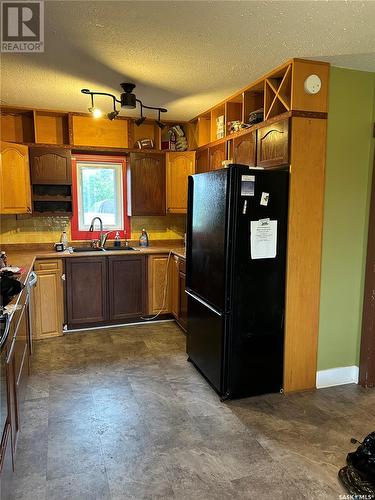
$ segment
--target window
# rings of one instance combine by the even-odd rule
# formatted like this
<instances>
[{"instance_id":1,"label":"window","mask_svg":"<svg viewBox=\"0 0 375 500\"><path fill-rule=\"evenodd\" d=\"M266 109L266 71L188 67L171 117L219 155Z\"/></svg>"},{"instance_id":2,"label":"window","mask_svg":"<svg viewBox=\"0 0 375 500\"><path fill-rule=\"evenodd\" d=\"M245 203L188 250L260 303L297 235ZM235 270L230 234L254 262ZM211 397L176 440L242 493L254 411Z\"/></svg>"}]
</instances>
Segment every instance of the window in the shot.
<instances>
[{"instance_id":1,"label":"window","mask_svg":"<svg viewBox=\"0 0 375 500\"><path fill-rule=\"evenodd\" d=\"M89 228L94 217L100 217L103 223L103 228L107 231L126 231L128 235L130 231L129 219L126 214L126 162L124 158L93 156L76 156L73 160L73 208L72 231L72 239L91 239L97 237L99 225L96 221L94 232L89 232Z\"/></svg>"}]
</instances>

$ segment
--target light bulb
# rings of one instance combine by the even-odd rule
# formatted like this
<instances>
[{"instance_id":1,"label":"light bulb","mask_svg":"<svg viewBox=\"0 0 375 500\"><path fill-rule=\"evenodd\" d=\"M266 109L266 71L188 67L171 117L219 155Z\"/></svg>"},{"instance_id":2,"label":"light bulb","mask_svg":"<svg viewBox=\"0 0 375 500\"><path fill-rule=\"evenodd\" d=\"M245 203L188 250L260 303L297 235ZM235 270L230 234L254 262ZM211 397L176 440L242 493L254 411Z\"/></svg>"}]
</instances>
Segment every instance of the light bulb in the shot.
<instances>
[{"instance_id":1,"label":"light bulb","mask_svg":"<svg viewBox=\"0 0 375 500\"><path fill-rule=\"evenodd\" d=\"M98 118L102 116L102 114L101 110L95 107L91 107L90 106L89 111L93 116L94 118Z\"/></svg>"},{"instance_id":2,"label":"light bulb","mask_svg":"<svg viewBox=\"0 0 375 500\"><path fill-rule=\"evenodd\" d=\"M102 116L102 113L100 109L96 108L93 110L93 114L94 118L98 118Z\"/></svg>"}]
</instances>

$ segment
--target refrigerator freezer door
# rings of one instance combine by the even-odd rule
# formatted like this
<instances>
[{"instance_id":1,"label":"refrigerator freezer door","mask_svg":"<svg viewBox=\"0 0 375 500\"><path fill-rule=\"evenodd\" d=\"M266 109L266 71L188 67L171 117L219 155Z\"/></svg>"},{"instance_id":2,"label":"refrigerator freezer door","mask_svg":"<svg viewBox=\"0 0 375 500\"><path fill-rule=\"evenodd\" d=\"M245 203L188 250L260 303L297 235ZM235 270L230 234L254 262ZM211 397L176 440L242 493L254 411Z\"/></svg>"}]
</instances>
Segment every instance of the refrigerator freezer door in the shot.
<instances>
[{"instance_id":1,"label":"refrigerator freezer door","mask_svg":"<svg viewBox=\"0 0 375 500\"><path fill-rule=\"evenodd\" d=\"M188 320L187 349L188 355L190 359L218 393L222 393L223 346L224 328L224 315L217 311L200 299L187 291L188 299L188 309L189 313Z\"/></svg>"},{"instance_id":2,"label":"refrigerator freezer door","mask_svg":"<svg viewBox=\"0 0 375 500\"><path fill-rule=\"evenodd\" d=\"M187 265L186 288L216 309L223 311L225 302L226 250L227 208L228 184L228 170L219 170L214 172L199 174L189 178L187 240Z\"/></svg>"},{"instance_id":3,"label":"refrigerator freezer door","mask_svg":"<svg viewBox=\"0 0 375 500\"><path fill-rule=\"evenodd\" d=\"M251 172L255 178L253 188L249 190L244 189L242 175L249 172L239 168L234 173L233 184L237 192L233 199L233 250L231 261L231 303L230 352L229 381L231 397L247 396L277 391L282 388L283 366L283 332L285 292L285 275L288 201L288 183L289 175L287 171L267 171ZM255 258L251 253L251 221L258 221L262 219L277 221L276 256L271 258Z\"/></svg>"}]
</instances>

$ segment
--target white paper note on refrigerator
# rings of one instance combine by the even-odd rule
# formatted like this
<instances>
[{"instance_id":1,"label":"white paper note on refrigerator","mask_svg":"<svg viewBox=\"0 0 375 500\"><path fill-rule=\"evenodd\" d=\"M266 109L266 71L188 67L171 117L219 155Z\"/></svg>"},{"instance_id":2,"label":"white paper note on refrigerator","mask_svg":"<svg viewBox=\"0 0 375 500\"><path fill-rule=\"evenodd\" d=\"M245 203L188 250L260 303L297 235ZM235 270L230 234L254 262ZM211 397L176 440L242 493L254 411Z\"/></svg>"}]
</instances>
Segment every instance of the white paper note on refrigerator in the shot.
<instances>
[{"instance_id":1,"label":"white paper note on refrigerator","mask_svg":"<svg viewBox=\"0 0 375 500\"><path fill-rule=\"evenodd\" d=\"M257 259L274 258L276 257L277 235L277 220L263 219L251 221L250 233L251 247L251 259Z\"/></svg>"}]
</instances>

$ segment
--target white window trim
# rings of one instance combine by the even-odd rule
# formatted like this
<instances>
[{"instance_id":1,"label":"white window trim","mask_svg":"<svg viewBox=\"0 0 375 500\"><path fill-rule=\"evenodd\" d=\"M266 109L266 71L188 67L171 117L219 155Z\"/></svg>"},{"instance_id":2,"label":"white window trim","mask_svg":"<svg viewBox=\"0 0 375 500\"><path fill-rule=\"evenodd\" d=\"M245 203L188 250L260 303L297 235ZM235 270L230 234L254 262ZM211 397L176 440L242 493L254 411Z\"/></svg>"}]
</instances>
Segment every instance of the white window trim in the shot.
<instances>
[{"instance_id":1,"label":"white window trim","mask_svg":"<svg viewBox=\"0 0 375 500\"><path fill-rule=\"evenodd\" d=\"M118 214L120 224L114 225L103 224L103 229L107 231L124 230L125 226L124 215L124 204L123 181L123 175L122 164L121 162L109 161L102 162L98 161L81 160L77 160L76 164L77 180L77 194L78 216L78 231L88 231L91 224L83 224L83 210L82 191L81 187L82 183L82 168L115 168L116 174L116 197L119 201ZM97 221L93 230L99 230L99 225Z\"/></svg>"}]
</instances>

